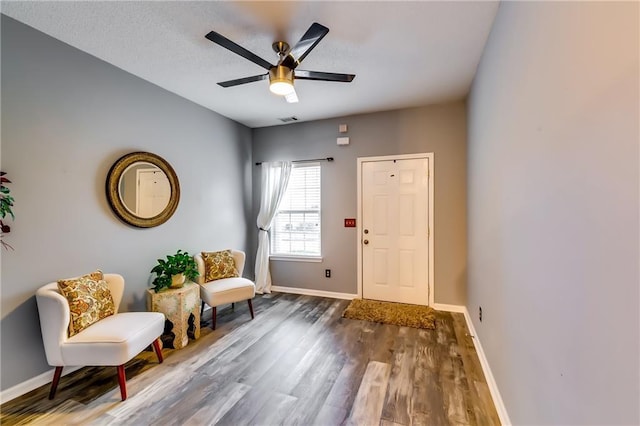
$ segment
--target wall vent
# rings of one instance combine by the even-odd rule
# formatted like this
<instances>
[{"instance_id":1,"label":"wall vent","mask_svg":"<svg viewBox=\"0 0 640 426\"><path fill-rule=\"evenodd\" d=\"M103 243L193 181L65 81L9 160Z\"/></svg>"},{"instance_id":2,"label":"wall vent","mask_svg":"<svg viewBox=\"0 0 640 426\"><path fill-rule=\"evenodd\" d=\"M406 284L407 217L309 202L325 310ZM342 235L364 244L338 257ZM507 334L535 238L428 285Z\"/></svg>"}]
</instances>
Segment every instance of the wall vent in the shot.
<instances>
[{"instance_id":1,"label":"wall vent","mask_svg":"<svg viewBox=\"0 0 640 426\"><path fill-rule=\"evenodd\" d=\"M294 116L289 117L279 118L279 119L281 122L286 123L298 121L298 118Z\"/></svg>"}]
</instances>

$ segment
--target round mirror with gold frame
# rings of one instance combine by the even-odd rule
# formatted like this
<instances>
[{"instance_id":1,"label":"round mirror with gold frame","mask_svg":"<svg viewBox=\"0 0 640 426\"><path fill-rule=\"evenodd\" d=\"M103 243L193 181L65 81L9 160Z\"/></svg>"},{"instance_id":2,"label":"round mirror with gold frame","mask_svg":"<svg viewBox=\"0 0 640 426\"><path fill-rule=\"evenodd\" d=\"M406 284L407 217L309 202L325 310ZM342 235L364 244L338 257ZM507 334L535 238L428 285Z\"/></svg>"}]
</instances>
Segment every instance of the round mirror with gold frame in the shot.
<instances>
[{"instance_id":1,"label":"round mirror with gold frame","mask_svg":"<svg viewBox=\"0 0 640 426\"><path fill-rule=\"evenodd\" d=\"M108 173L106 184L107 197L110 205L116 215L127 224L142 228L155 227L165 222L172 216L176 209L180 198L180 190L178 178L170 164L157 155L146 152L134 152L125 155L115 162Z\"/></svg>"}]
</instances>

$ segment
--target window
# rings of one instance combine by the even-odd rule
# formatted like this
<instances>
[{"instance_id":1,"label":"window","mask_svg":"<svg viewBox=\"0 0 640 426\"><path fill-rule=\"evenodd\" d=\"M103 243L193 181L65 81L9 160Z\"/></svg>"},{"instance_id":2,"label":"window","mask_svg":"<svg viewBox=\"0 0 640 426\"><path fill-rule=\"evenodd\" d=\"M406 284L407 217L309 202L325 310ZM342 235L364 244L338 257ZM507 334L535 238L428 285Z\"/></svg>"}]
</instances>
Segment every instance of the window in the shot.
<instances>
[{"instance_id":1,"label":"window","mask_svg":"<svg viewBox=\"0 0 640 426\"><path fill-rule=\"evenodd\" d=\"M294 164L285 194L280 205L271 228L271 255L276 256L307 257L321 257L321 234L320 215L321 199L320 166L317 162L310 164Z\"/></svg>"}]
</instances>

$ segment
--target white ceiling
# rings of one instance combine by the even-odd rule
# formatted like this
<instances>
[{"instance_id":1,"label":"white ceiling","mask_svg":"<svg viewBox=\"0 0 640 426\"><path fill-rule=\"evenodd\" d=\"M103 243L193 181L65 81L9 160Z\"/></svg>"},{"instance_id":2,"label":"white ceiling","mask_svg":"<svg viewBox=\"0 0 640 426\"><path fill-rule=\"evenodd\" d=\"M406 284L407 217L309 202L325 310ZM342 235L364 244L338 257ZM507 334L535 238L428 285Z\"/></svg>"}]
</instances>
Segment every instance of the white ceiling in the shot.
<instances>
[{"instance_id":1,"label":"white ceiling","mask_svg":"<svg viewBox=\"0 0 640 426\"><path fill-rule=\"evenodd\" d=\"M498 8L498 2L352 2L281 2L155 1L115 2L111 1L27 2L2 1L2 13L7 15L174 93L250 127L259 127L282 124L277 118L295 116L302 121L431 104L464 98L468 92ZM299 68L307 70L357 74L352 83L323 82L298 80L295 84L300 103L290 104L268 91L268 81L261 81L231 88L221 88L217 82L264 73L264 69L205 39L205 34L214 30L272 63L278 62L270 46L274 41L283 40L293 45L314 21L327 26L331 31L304 60Z\"/></svg>"}]
</instances>

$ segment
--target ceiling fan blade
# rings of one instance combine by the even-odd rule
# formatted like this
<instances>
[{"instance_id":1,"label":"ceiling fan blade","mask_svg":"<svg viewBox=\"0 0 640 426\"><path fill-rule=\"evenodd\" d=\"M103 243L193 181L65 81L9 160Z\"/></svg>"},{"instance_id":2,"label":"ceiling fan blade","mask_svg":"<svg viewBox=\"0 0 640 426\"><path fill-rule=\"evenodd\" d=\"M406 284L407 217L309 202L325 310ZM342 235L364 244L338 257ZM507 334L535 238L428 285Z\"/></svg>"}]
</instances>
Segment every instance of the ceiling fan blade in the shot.
<instances>
[{"instance_id":1,"label":"ceiling fan blade","mask_svg":"<svg viewBox=\"0 0 640 426\"><path fill-rule=\"evenodd\" d=\"M268 79L268 73L264 74L258 75L237 79L222 82L216 83L219 85L226 88L253 82Z\"/></svg>"},{"instance_id":2,"label":"ceiling fan blade","mask_svg":"<svg viewBox=\"0 0 640 426\"><path fill-rule=\"evenodd\" d=\"M300 70L296 70L294 74L296 79L305 80L330 81L337 82L351 82L355 78L355 74L347 74L333 73L312 71Z\"/></svg>"},{"instance_id":3,"label":"ceiling fan blade","mask_svg":"<svg viewBox=\"0 0 640 426\"><path fill-rule=\"evenodd\" d=\"M322 39L330 30L326 27L317 23L313 23L302 37L297 43L289 52L282 62L282 64L294 70L300 63Z\"/></svg>"},{"instance_id":4,"label":"ceiling fan blade","mask_svg":"<svg viewBox=\"0 0 640 426\"><path fill-rule=\"evenodd\" d=\"M214 31L210 31L205 37L209 40L233 52L258 65L268 70L274 67L270 63L246 49Z\"/></svg>"}]
</instances>

